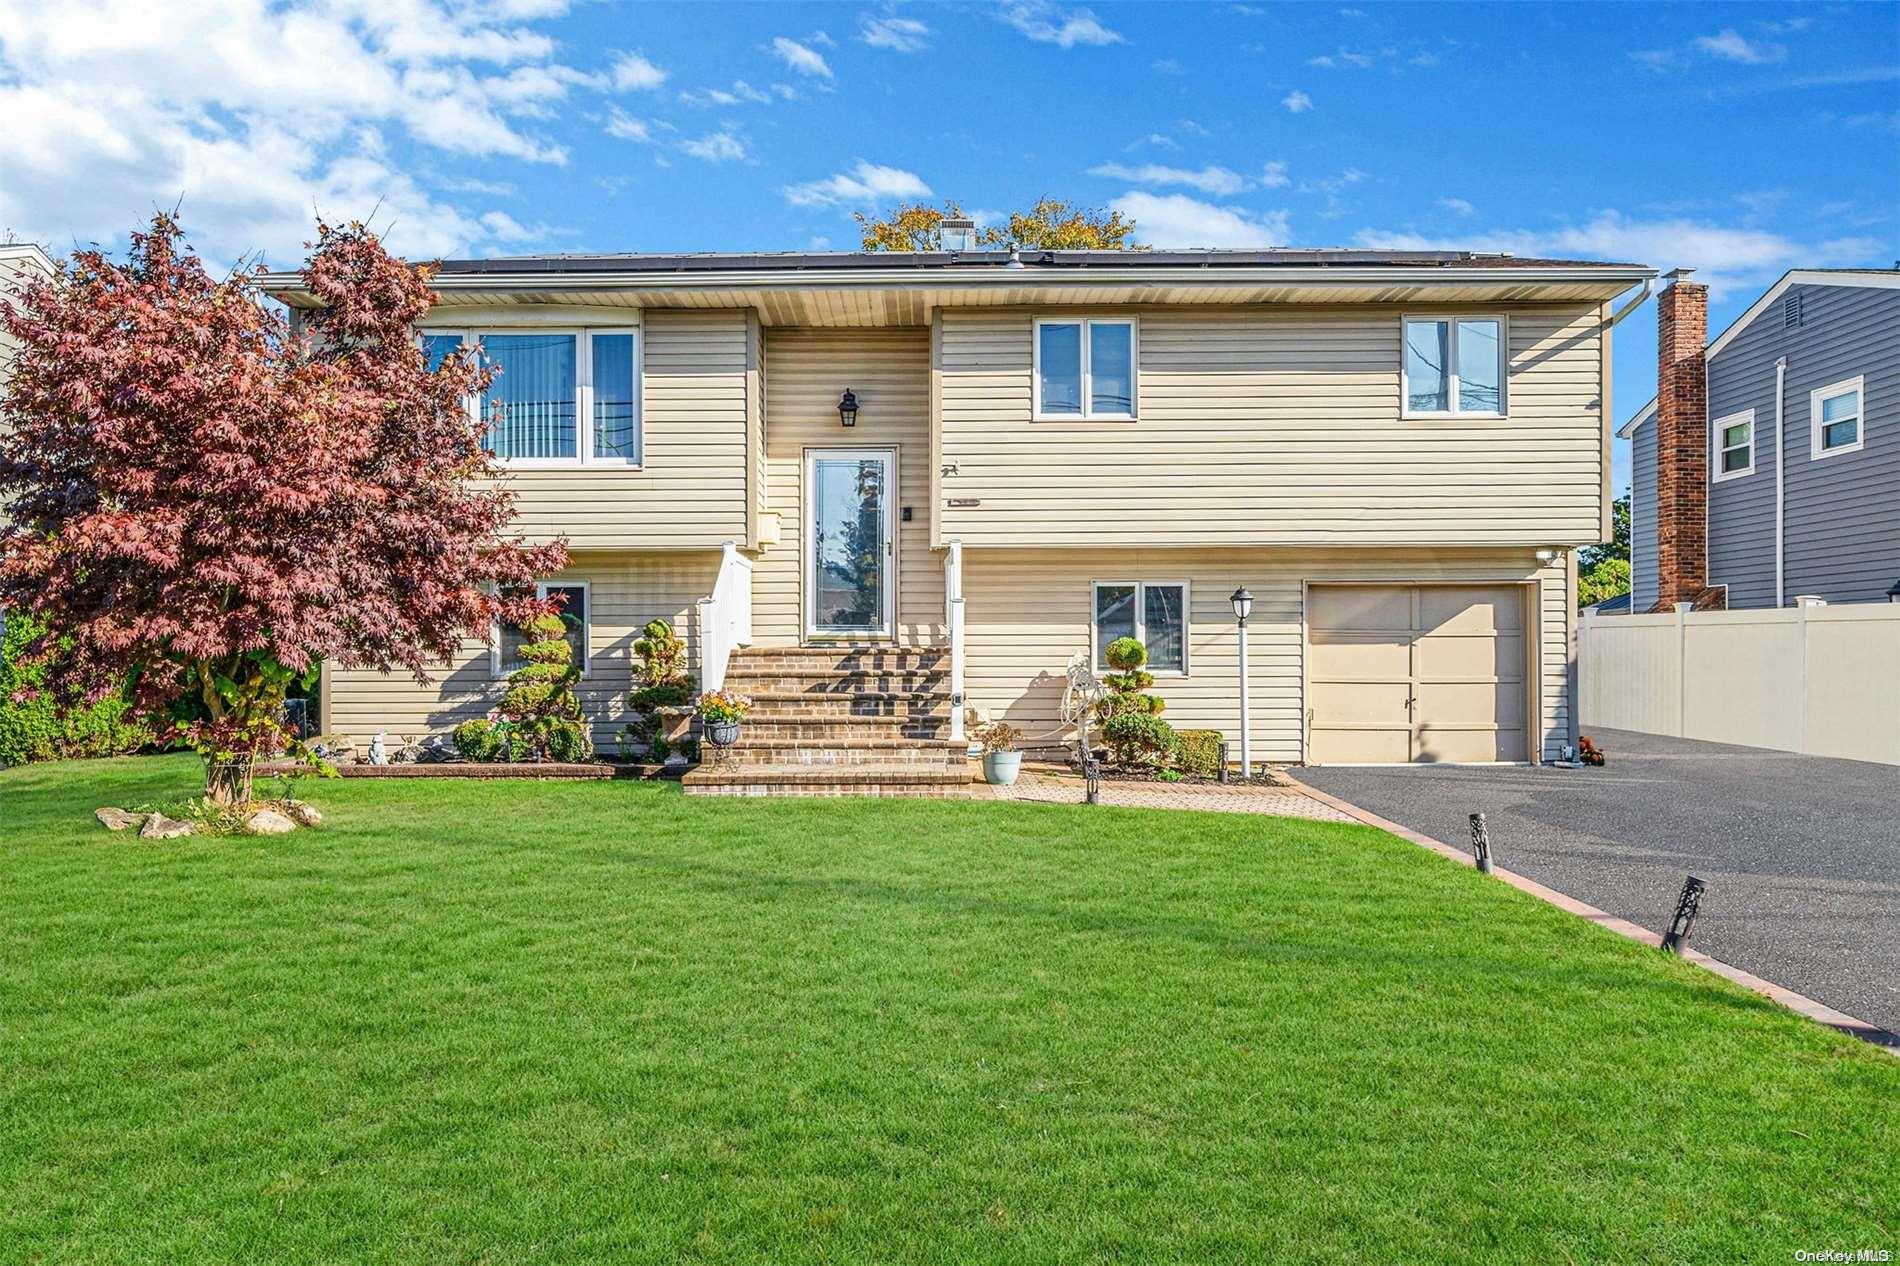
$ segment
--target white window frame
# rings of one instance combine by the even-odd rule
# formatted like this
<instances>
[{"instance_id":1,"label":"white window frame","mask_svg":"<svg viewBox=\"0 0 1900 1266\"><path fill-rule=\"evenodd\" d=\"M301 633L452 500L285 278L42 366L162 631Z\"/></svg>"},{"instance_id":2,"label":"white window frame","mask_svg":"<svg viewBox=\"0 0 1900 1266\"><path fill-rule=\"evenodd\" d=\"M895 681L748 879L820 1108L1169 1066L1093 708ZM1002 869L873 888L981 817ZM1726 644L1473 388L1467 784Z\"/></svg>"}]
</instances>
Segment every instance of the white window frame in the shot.
<instances>
[{"instance_id":1,"label":"white window frame","mask_svg":"<svg viewBox=\"0 0 1900 1266\"><path fill-rule=\"evenodd\" d=\"M1400 416L1402 420L1506 420L1509 412L1510 330L1508 314L1487 312L1444 313L1440 312L1410 312L1400 314L1399 323ZM1447 370L1448 386L1448 409L1440 411L1416 411L1411 408L1407 359L1406 326L1414 322L1445 322L1452 326ZM1495 321L1498 326L1498 351L1499 409L1494 412L1461 410L1456 326L1459 321Z\"/></svg>"},{"instance_id":2,"label":"white window frame","mask_svg":"<svg viewBox=\"0 0 1900 1266\"><path fill-rule=\"evenodd\" d=\"M1039 422L1137 421L1139 417L1140 345L1139 320L1135 317L1069 316L1047 316L1034 319L1032 331L1032 420ZM1044 413L1041 391L1041 331L1047 325L1065 326L1076 325L1081 329L1080 360L1082 413ZM1092 370L1092 330L1095 325L1126 325L1130 332L1130 409L1125 412L1098 412L1093 409Z\"/></svg>"},{"instance_id":3,"label":"white window frame","mask_svg":"<svg viewBox=\"0 0 1900 1266\"><path fill-rule=\"evenodd\" d=\"M1099 676L1118 671L1096 659L1100 640L1098 627L1099 589L1103 587L1131 587L1135 588L1135 637L1147 646L1145 619L1145 589L1149 587L1178 587L1182 593L1182 616L1183 622L1182 665L1180 669L1155 669L1151 662L1146 670L1158 678L1185 678L1191 675L1192 617L1192 596L1190 582L1185 579L1103 579L1091 581L1089 629L1090 657L1094 672Z\"/></svg>"},{"instance_id":4,"label":"white window frame","mask_svg":"<svg viewBox=\"0 0 1900 1266\"><path fill-rule=\"evenodd\" d=\"M499 325L476 328L420 328L417 333L419 346L424 335L458 336L464 349L479 343L485 336L526 334L567 335L576 338L576 396L577 458L525 458L495 457L499 465L512 469L567 469L586 466L636 470L644 467L644 363L645 341L639 325L556 327ZM599 457L594 454L594 420L593 343L594 336L626 335L632 338L634 415L638 451L630 458ZM480 397L470 397L465 405L470 417L479 427L482 422Z\"/></svg>"},{"instance_id":5,"label":"white window frame","mask_svg":"<svg viewBox=\"0 0 1900 1266\"><path fill-rule=\"evenodd\" d=\"M584 611L582 635L581 680L586 680L591 676L593 607L590 581L578 579L558 579L537 581L535 586L537 599L545 599L550 588L579 589L583 592ZM489 650L491 677L498 680L504 679L514 671L514 666L503 664L501 650L502 642L500 622L491 623Z\"/></svg>"},{"instance_id":6,"label":"white window frame","mask_svg":"<svg viewBox=\"0 0 1900 1266\"><path fill-rule=\"evenodd\" d=\"M1861 450L1866 440L1868 407L1863 374L1818 388L1810 393L1811 459L1818 460ZM1858 393L1859 404L1856 419L1856 438L1854 442L1833 447L1824 447L1823 402L1850 392Z\"/></svg>"},{"instance_id":7,"label":"white window frame","mask_svg":"<svg viewBox=\"0 0 1900 1266\"><path fill-rule=\"evenodd\" d=\"M1714 484L1747 476L1754 472L1756 464L1756 431L1754 410L1750 408L1716 419L1711 425L1710 483ZM1723 433L1728 427L1745 424L1748 428L1746 446L1748 450L1748 462L1745 467L1732 471L1724 471L1722 459L1728 450L1723 447Z\"/></svg>"}]
</instances>

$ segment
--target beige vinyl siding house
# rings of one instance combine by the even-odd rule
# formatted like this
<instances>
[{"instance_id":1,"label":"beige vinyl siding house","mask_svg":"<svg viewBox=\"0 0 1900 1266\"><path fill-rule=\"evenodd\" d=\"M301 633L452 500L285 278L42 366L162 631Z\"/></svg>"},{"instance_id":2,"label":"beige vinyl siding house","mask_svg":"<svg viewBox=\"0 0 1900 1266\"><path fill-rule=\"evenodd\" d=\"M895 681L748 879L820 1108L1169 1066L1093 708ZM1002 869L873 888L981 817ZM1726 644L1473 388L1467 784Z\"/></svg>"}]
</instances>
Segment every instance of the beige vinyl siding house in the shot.
<instances>
[{"instance_id":1,"label":"beige vinyl siding house","mask_svg":"<svg viewBox=\"0 0 1900 1266\"><path fill-rule=\"evenodd\" d=\"M679 624L703 676L719 682L733 646L944 647L973 718L1007 719L1048 749L1074 743L1061 706L1071 661L1094 665L1108 636L1134 631L1160 653L1156 684L1173 725L1241 735L1233 589L1251 590L1249 733L1256 757L1281 762L1545 760L1574 742L1574 550L1607 534L1609 352L1614 301L1654 276L1649 268L1427 252L1211 252L740 256L591 256L448 262L431 330L638 331L638 462L533 461L508 468L524 536L567 539L575 556L563 579L588 584L588 708L603 742L623 724L632 637L647 618ZM331 666L324 723L333 731L440 731L493 705L503 670L490 646L475 644L430 687ZM268 282L287 303L308 302L288 275ZM839 412L847 388L858 402L853 426Z\"/></svg>"}]
</instances>

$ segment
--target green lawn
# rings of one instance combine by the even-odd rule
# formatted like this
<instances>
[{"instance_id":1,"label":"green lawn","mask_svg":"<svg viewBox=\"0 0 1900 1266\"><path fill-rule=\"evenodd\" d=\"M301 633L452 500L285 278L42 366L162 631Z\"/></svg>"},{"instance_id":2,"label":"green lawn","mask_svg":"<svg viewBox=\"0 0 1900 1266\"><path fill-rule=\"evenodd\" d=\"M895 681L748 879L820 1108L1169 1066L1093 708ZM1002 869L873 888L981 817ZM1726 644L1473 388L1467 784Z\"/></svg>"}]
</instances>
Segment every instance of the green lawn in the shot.
<instances>
[{"instance_id":1,"label":"green lawn","mask_svg":"<svg viewBox=\"0 0 1900 1266\"><path fill-rule=\"evenodd\" d=\"M1791 1260L1796 1248L1900 1247L1900 1062L1369 828L1246 817L978 803L685 800L673 786L330 782L313 789L331 824L290 838L144 842L95 827L93 807L179 799L193 791L195 764L167 757L0 772L0 1261L854 1262L1419 1260L1622 1261Z\"/></svg>"}]
</instances>

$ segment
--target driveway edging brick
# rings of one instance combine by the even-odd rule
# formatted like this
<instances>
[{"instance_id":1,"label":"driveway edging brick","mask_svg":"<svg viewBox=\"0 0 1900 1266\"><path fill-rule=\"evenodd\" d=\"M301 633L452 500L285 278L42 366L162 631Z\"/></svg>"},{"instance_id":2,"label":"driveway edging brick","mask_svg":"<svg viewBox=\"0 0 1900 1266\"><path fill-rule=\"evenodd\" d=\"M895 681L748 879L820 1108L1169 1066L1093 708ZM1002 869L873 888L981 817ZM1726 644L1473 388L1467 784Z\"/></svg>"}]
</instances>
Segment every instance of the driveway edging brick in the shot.
<instances>
[{"instance_id":1,"label":"driveway edging brick","mask_svg":"<svg viewBox=\"0 0 1900 1266\"><path fill-rule=\"evenodd\" d=\"M1900 1057L1899 1035L1693 949L1684 949L1681 957L1775 1002L1796 1013ZM1661 935L1507 869L1496 866L1492 875L1513 887L1629 939L1660 948ZM1457 863L1475 868L1475 858L1470 854L1313 787L1284 769L1279 773L1307 795L1361 823L1381 829Z\"/></svg>"}]
</instances>

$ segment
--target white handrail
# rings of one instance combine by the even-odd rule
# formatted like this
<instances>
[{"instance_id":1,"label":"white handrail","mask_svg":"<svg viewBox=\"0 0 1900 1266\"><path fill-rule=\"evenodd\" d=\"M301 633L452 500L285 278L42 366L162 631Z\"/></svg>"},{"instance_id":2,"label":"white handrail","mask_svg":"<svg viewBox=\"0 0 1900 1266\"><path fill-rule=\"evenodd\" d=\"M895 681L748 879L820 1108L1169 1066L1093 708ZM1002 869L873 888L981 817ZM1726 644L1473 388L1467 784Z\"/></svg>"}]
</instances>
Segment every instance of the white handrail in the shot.
<instances>
[{"instance_id":1,"label":"white handrail","mask_svg":"<svg viewBox=\"0 0 1900 1266\"><path fill-rule=\"evenodd\" d=\"M944 565L946 607L946 625L949 639L951 660L950 687L950 739L957 740L965 739L965 616L962 589L961 540L953 539L949 542Z\"/></svg>"},{"instance_id":2,"label":"white handrail","mask_svg":"<svg viewBox=\"0 0 1900 1266\"><path fill-rule=\"evenodd\" d=\"M738 553L735 542L725 541L722 546L721 564L711 595L697 599L700 640L700 687L704 692L722 689L733 650L751 642L753 563Z\"/></svg>"}]
</instances>

